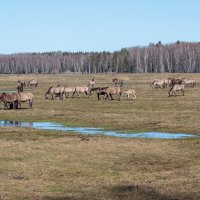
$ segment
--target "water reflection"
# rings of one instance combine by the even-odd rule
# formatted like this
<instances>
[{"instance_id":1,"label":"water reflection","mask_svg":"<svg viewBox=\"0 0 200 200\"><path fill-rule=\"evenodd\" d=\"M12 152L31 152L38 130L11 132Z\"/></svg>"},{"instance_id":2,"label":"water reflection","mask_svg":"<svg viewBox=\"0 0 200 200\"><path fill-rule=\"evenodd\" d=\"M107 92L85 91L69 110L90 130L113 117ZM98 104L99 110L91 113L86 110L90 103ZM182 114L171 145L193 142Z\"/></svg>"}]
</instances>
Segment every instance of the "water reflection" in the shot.
<instances>
[{"instance_id":1,"label":"water reflection","mask_svg":"<svg viewBox=\"0 0 200 200\"><path fill-rule=\"evenodd\" d=\"M98 128L84 127L66 127L60 124L49 122L31 122L11 121L2 121L4 120L0 121L0 125L1 127L5 126L16 127L21 127L37 129L44 130L53 130L70 132L74 132L83 134L96 135L103 135L116 137L127 138L154 138L171 139L175 139L189 137L193 137L196 136L191 134L177 133L170 133L154 132L134 133L129 133L123 134L125 133L120 133L120 131L107 131L103 129Z\"/></svg>"}]
</instances>

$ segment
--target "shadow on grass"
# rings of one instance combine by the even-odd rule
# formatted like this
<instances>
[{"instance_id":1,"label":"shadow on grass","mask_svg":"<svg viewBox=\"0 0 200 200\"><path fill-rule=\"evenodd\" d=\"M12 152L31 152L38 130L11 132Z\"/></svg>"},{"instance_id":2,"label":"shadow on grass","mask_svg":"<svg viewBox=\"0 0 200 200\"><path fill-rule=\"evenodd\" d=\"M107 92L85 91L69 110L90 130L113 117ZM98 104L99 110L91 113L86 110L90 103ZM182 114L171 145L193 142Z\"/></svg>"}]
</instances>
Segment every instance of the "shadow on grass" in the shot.
<instances>
[{"instance_id":1,"label":"shadow on grass","mask_svg":"<svg viewBox=\"0 0 200 200\"><path fill-rule=\"evenodd\" d=\"M75 198L66 196L60 196L56 197L50 196L45 196L41 198L43 199L41 200L77 200Z\"/></svg>"},{"instance_id":2,"label":"shadow on grass","mask_svg":"<svg viewBox=\"0 0 200 200\"><path fill-rule=\"evenodd\" d=\"M144 200L148 199L148 200L152 199L159 200L176 200L180 199L176 197L171 197L167 195L164 195L159 193L154 189L150 187L146 186L132 185L128 185L128 184L126 185L121 185L115 186L110 189L111 190L112 198L115 199L131 199Z\"/></svg>"},{"instance_id":3,"label":"shadow on grass","mask_svg":"<svg viewBox=\"0 0 200 200\"><path fill-rule=\"evenodd\" d=\"M105 191L95 191L95 189L91 191L83 192L83 196L77 196L77 198L66 196L43 196L43 198L41 199L48 200L80 200L91 199L95 200L99 199L120 200L187 200L198 199L198 197L195 197L193 193L192 195L186 194L180 194L177 190L177 194L170 194L172 193L166 194L162 194L157 191L153 188L149 186L143 185L135 185L123 184L121 185L114 186L112 187L104 188Z\"/></svg>"}]
</instances>

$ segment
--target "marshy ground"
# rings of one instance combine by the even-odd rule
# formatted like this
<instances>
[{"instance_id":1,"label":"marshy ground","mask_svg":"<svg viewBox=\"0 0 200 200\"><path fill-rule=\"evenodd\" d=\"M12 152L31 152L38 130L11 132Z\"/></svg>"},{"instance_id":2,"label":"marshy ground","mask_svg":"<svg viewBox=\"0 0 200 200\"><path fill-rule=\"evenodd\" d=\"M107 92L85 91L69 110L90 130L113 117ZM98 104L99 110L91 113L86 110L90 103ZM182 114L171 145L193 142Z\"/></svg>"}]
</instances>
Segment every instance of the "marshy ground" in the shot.
<instances>
[{"instance_id":1,"label":"marshy ground","mask_svg":"<svg viewBox=\"0 0 200 200\"><path fill-rule=\"evenodd\" d=\"M2 199L73 199L182 199L199 199L200 171L200 138L171 140L153 139L133 139L98 136L88 136L72 133L36 130L24 128L2 127L0 131L0 195ZM29 80L33 78L38 79L39 84L38 88L24 88L33 93L34 97L33 109L29 109L26 103L22 104L23 110L4 110L1 102L0 120L39 121L48 121L61 123L67 126L99 127L110 130L139 131L162 131L200 134L200 84L193 88L186 88L185 96L168 97L168 89L152 89L148 86L156 78L181 77L191 78L200 82L200 74L118 74L117 76L124 79L124 88L134 88L137 93L137 100L126 100L125 95L120 101L102 100L98 101L95 94L88 98L83 95L79 98L68 98L64 100L45 100L44 95L49 87L61 83L65 83L69 86L81 85L85 87L92 78L96 78L96 86L111 86L112 75L108 74L82 75L61 75L0 75L0 90L15 90L18 79Z\"/></svg>"}]
</instances>

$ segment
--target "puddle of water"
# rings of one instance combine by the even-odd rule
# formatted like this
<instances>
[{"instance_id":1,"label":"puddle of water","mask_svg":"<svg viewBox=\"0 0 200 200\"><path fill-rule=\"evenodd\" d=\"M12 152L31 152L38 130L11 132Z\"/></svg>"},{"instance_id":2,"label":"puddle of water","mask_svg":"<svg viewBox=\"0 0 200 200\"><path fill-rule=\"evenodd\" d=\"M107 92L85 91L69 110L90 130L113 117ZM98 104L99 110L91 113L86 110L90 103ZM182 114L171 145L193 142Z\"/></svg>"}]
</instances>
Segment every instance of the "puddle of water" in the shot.
<instances>
[{"instance_id":1,"label":"puddle of water","mask_svg":"<svg viewBox=\"0 0 200 200\"><path fill-rule=\"evenodd\" d=\"M70 132L74 132L83 134L96 135L103 135L116 137L125 138L151 138L170 139L175 139L189 137L193 137L197 136L192 134L176 133L172 133L154 132L134 133L129 133L123 134L125 133L120 133L120 131L107 131L99 128L83 127L66 127L60 124L49 122L29 122L11 121L7 121L2 120L1 122L0 120L0 127L6 127L4 126L15 127L21 127L37 129L44 130L53 130Z\"/></svg>"}]
</instances>

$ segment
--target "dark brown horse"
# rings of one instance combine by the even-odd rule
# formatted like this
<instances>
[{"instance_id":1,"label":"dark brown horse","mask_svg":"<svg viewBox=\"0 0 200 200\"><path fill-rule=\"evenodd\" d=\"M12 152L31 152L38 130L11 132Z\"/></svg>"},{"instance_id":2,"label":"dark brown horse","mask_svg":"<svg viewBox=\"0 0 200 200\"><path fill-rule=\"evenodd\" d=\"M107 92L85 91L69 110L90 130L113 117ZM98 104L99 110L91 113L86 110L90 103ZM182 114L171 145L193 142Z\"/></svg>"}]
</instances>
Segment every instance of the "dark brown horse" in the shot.
<instances>
[{"instance_id":1,"label":"dark brown horse","mask_svg":"<svg viewBox=\"0 0 200 200\"><path fill-rule=\"evenodd\" d=\"M0 99L4 104L4 109L8 109L8 105L14 106L12 107L15 109L16 109L19 103L20 106L20 97L19 93L8 93L2 92L4 93L0 94Z\"/></svg>"},{"instance_id":2,"label":"dark brown horse","mask_svg":"<svg viewBox=\"0 0 200 200\"><path fill-rule=\"evenodd\" d=\"M115 86L119 86L123 87L123 80L122 79L114 78L113 77L112 82L114 82Z\"/></svg>"},{"instance_id":3,"label":"dark brown horse","mask_svg":"<svg viewBox=\"0 0 200 200\"><path fill-rule=\"evenodd\" d=\"M101 95L105 97L106 95L106 89L109 87L98 87L90 89L90 97L92 94L92 92L96 92L98 100L100 100L100 97Z\"/></svg>"},{"instance_id":4,"label":"dark brown horse","mask_svg":"<svg viewBox=\"0 0 200 200\"><path fill-rule=\"evenodd\" d=\"M24 86L22 82L20 81L18 81L17 86L17 91L19 92L23 92L23 88Z\"/></svg>"},{"instance_id":5,"label":"dark brown horse","mask_svg":"<svg viewBox=\"0 0 200 200\"><path fill-rule=\"evenodd\" d=\"M170 78L168 79L172 81L171 82L169 86L172 87L177 84L182 84L183 83L183 79L185 78L180 79L174 78Z\"/></svg>"},{"instance_id":6,"label":"dark brown horse","mask_svg":"<svg viewBox=\"0 0 200 200\"><path fill-rule=\"evenodd\" d=\"M17 81L22 83L20 84L22 84L25 88L26 84L24 80L19 80Z\"/></svg>"},{"instance_id":7,"label":"dark brown horse","mask_svg":"<svg viewBox=\"0 0 200 200\"><path fill-rule=\"evenodd\" d=\"M99 101L100 99L100 95L102 95L105 97L105 101L110 95L111 100L115 100L113 99L113 95L118 95L118 100L120 100L120 97L122 93L122 89L119 87L100 87L96 88L92 88L90 91L90 95L92 91L96 91L96 93Z\"/></svg>"}]
</instances>

